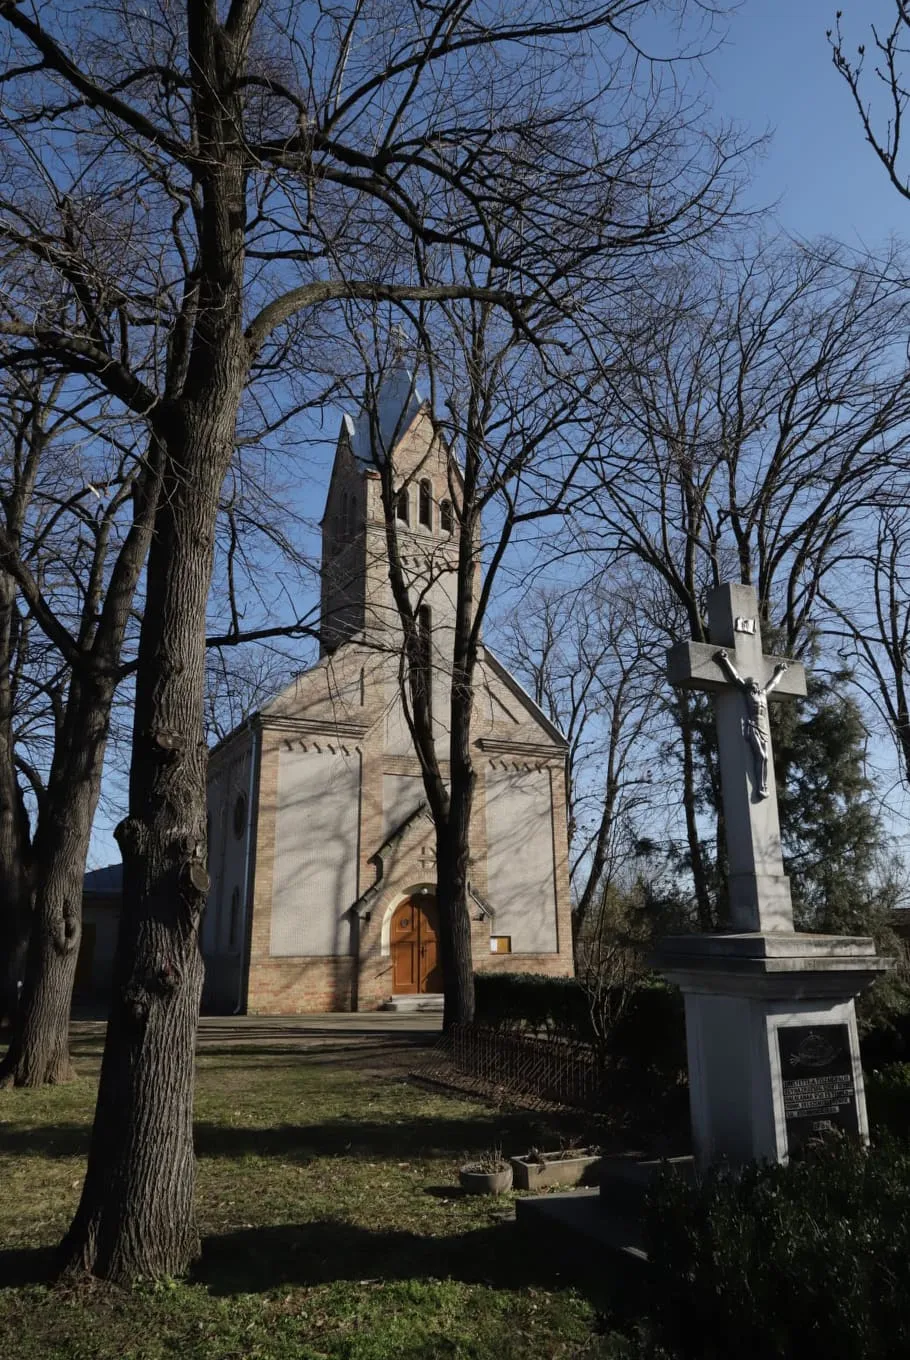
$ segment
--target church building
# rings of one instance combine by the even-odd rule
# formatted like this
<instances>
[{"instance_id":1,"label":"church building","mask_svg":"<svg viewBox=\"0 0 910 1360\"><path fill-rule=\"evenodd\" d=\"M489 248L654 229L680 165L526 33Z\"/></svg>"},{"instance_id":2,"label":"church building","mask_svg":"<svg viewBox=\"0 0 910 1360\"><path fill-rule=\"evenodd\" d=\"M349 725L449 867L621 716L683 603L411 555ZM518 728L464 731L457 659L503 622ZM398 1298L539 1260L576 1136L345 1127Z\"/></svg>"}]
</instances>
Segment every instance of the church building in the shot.
<instances>
[{"instance_id":1,"label":"church building","mask_svg":"<svg viewBox=\"0 0 910 1360\"><path fill-rule=\"evenodd\" d=\"M374 441L393 459L398 539L428 656L434 733L441 756L446 755L457 547L459 471L410 375L399 367L383 382L373 416L343 417L322 524L321 658L210 752L208 784L210 893L201 936L206 966L204 1004L209 1010L272 1014L376 1009L404 997L429 1004L443 991L437 952L435 835L402 701L400 624L390 589L387 543ZM571 975L573 964L567 837L564 738L502 664L484 646L477 669L471 739L477 778L471 827L470 910L474 969Z\"/></svg>"}]
</instances>

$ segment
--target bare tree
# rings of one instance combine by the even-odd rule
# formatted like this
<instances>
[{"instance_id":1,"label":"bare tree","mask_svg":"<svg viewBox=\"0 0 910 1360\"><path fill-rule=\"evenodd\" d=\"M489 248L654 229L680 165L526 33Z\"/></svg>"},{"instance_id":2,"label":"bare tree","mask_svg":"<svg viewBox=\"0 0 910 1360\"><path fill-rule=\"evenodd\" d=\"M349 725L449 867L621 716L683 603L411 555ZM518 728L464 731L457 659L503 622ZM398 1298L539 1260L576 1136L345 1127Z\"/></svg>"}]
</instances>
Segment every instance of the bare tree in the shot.
<instances>
[{"instance_id":1,"label":"bare tree","mask_svg":"<svg viewBox=\"0 0 910 1360\"><path fill-rule=\"evenodd\" d=\"M137 458L133 433L86 392L72 399L63 377L27 379L14 369L15 396L5 409L5 423L11 427L11 456L0 478L6 518L0 529L0 575L9 601L6 645L2 686L8 699L10 720L3 749L3 782L13 788L24 774L34 797L35 823L32 836L19 792L18 842L4 841L0 862L7 879L17 879L29 901L24 965L19 974L23 986L7 1053L0 1067L0 1081L26 1086L66 1080L70 1074L68 1039L71 997L81 932L82 881L101 778L122 651L151 532L157 486L155 458ZM35 734L13 731L14 697L29 683L33 719L36 695L45 705L44 750L34 755ZM36 628L45 636L43 649L33 645ZM28 629L30 653L25 655L22 629Z\"/></svg>"},{"instance_id":2,"label":"bare tree","mask_svg":"<svg viewBox=\"0 0 910 1360\"><path fill-rule=\"evenodd\" d=\"M676 151L688 143L690 173L671 183L682 156L658 155L653 120L642 123L622 170L636 164L654 190L647 215L632 213L598 101L586 87L575 103L562 96L568 71L601 69L599 42L628 51L621 29L643 6L636 0L534 7L521 12L447 2L435 7L266 8L259 0L190 0L185 4L83 4L62 23L0 0L0 15L8 41L3 136L12 186L0 203L0 241L9 281L0 328L18 342L17 361L47 355L145 421L161 461L161 490L149 554L139 647L128 815L119 828L126 902L89 1165L81 1203L63 1250L67 1264L117 1278L180 1273L197 1248L192 1139L193 1044L202 977L197 931L208 888L205 841L204 626L219 494L235 445L238 417L252 384L279 383L288 353L305 353L309 373L319 372L332 305L339 299L440 300L468 297L507 310L526 326L524 297L553 284L548 255L555 235L644 250L661 234L683 233L697 207L701 231L727 207L730 147L716 142L713 161L697 160L687 124L671 109L658 120ZM492 262L494 281L465 276L463 260L478 255ZM536 166L545 138L551 151L534 178L514 168ZM498 230L502 203L516 210L507 232ZM414 242L426 246L419 272L414 269Z\"/></svg>"},{"instance_id":3,"label":"bare tree","mask_svg":"<svg viewBox=\"0 0 910 1360\"><path fill-rule=\"evenodd\" d=\"M910 180L903 166L901 150L907 97L906 80L902 67L907 54L907 43L910 36L910 4L905 0L893 0L893 18L890 27L871 26L872 47L874 51L873 82L871 93L867 87L866 43L858 43L855 57L848 55L843 34L841 10L837 10L835 26L827 32L833 63L850 90L866 139L885 170L891 183L903 197L910 198Z\"/></svg>"},{"instance_id":4,"label":"bare tree","mask_svg":"<svg viewBox=\"0 0 910 1360\"><path fill-rule=\"evenodd\" d=\"M613 579L595 586L536 593L523 600L506 631L505 654L520 676L525 677L536 700L569 741L567 768L576 942L590 917L599 917L598 906L606 900L628 862L638 821L654 808L656 788L652 775L661 710L663 639L655 634L641 608L635 583L617 573Z\"/></svg>"},{"instance_id":5,"label":"bare tree","mask_svg":"<svg viewBox=\"0 0 910 1360\"><path fill-rule=\"evenodd\" d=\"M826 600L847 637L868 680L867 692L884 716L895 741L905 784L910 784L910 702L908 692L907 648L910 617L903 581L907 565L906 489L903 480L882 495L869 542L857 544L854 556L844 555L844 594L855 601L856 608L848 611L832 589ZM893 0L891 26L870 28L873 63L870 74L867 62L867 43L858 43L854 57L846 47L840 10L828 35L833 62L849 89L866 138L898 194L910 200L910 183L902 149L907 98L905 67L910 30L910 7L905 0ZM855 569L859 568L865 589L854 597ZM890 274L887 260L875 265L884 278Z\"/></svg>"},{"instance_id":6,"label":"bare tree","mask_svg":"<svg viewBox=\"0 0 910 1360\"><path fill-rule=\"evenodd\" d=\"M125 642L136 638L133 603L145 557L153 509L147 498L149 473L135 452L132 434L87 392L72 406L62 375L48 381L12 370L9 398L0 415L8 430L10 456L0 480L7 520L0 542L7 567L0 582L10 600L4 631L5 785L12 790L0 845L0 873L6 883L8 993L15 1020L9 1050L0 1068L0 1081L27 1086L63 1080L69 1076L68 1022L81 930L82 877L113 717L116 688L134 670L134 658L124 656ZM249 690L253 660L237 648L254 637L290 646L288 639L316 634L307 617L263 617L263 554L281 554L283 589L296 600L302 571L313 574L282 528L272 462L260 443L275 430L273 421L264 430L245 429L221 498L209 643L221 660L209 710L213 717L227 705L243 704L242 690ZM86 673L101 668L107 673L90 702ZM34 810L32 834L20 781L24 778ZM265 676L287 673L273 653ZM57 841L55 826L70 826L72 836ZM51 902L46 902L48 881L58 884ZM277 610L274 583L268 608Z\"/></svg>"},{"instance_id":7,"label":"bare tree","mask_svg":"<svg viewBox=\"0 0 910 1360\"><path fill-rule=\"evenodd\" d=\"M829 587L821 595L832 617L821 630L837 639L841 656L856 662L862 690L876 708L893 739L904 786L910 789L910 587L910 523L903 504L881 506L870 519L867 532L841 557Z\"/></svg>"},{"instance_id":8,"label":"bare tree","mask_svg":"<svg viewBox=\"0 0 910 1360\"><path fill-rule=\"evenodd\" d=\"M393 456L397 437L383 431L380 413L383 373L371 369L367 379L373 462L380 475L390 582L398 628L401 684L405 711L436 830L437 896L445 1005L444 1026L470 1021L474 1010L469 908L470 826L476 776L470 733L483 651L482 631L497 573L513 539L529 528L571 509L574 483L592 441L586 428L599 387L560 348L558 362L547 357L538 325L533 343L486 302L441 307L435 326L426 311L415 318L417 334L432 342L420 356L435 395L447 392L445 414L436 414L436 432L448 459L448 499L456 532L451 543L416 558L398 514L400 496L410 481L419 482L421 469L402 480ZM431 643L421 623L422 605L439 581L453 600L453 628L434 631ZM445 720L441 731L434 720L432 672L446 680Z\"/></svg>"},{"instance_id":9,"label":"bare tree","mask_svg":"<svg viewBox=\"0 0 910 1360\"><path fill-rule=\"evenodd\" d=\"M0 913L0 957L3 973L0 982L0 1014L14 1022L18 1007L18 987L23 975L31 920L31 827L21 771L16 763L22 754L18 739L23 707L35 719L34 689L28 692L29 617L20 610L15 578L0 567ZM8 542L20 551L43 446L51 433L48 428L49 404L46 391L24 373L6 382L0 409L4 467L9 469L2 488L3 528Z\"/></svg>"},{"instance_id":10,"label":"bare tree","mask_svg":"<svg viewBox=\"0 0 910 1360\"><path fill-rule=\"evenodd\" d=\"M628 341L622 424L602 459L602 491L590 541L607 550L608 563L623 555L642 564L674 625L705 641L704 596L709 589L732 576L757 587L763 628L790 653L807 645L823 580L860 518L887 484L895 495L907 484L910 377L904 346L910 302L886 274L865 271L841 251L770 246L722 268L714 280L684 274L655 285L656 312L640 308ZM691 699L680 714L686 825L700 918L707 924L714 914L698 826L699 750Z\"/></svg>"}]
</instances>

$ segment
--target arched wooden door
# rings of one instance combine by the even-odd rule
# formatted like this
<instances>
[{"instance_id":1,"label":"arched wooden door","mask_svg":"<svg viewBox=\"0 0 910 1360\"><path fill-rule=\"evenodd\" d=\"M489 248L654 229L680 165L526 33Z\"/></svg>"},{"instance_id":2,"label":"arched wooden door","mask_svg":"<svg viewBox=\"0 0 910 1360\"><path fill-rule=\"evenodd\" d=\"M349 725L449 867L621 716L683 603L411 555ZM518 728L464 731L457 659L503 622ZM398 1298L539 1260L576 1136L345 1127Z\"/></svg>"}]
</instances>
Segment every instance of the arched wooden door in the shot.
<instances>
[{"instance_id":1,"label":"arched wooden door","mask_svg":"<svg viewBox=\"0 0 910 1360\"><path fill-rule=\"evenodd\" d=\"M407 899L398 906L392 918L390 936L393 982L393 994L438 993L442 991L442 977L438 959L438 920L436 902L432 896L420 896Z\"/></svg>"}]
</instances>

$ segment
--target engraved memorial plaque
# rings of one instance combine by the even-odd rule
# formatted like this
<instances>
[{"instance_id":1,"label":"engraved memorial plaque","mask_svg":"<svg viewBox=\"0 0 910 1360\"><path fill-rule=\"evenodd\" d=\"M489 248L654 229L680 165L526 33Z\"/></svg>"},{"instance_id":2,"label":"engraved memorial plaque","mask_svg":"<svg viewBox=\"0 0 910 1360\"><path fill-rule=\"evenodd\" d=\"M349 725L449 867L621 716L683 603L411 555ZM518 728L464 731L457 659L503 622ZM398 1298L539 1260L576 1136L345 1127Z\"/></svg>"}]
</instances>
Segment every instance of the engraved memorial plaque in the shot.
<instances>
[{"instance_id":1,"label":"engraved memorial plaque","mask_svg":"<svg viewBox=\"0 0 910 1360\"><path fill-rule=\"evenodd\" d=\"M859 1126L848 1028L846 1024L820 1024L811 1026L787 1026L777 1028L788 1151L792 1152L805 1143L836 1130L858 1137Z\"/></svg>"}]
</instances>

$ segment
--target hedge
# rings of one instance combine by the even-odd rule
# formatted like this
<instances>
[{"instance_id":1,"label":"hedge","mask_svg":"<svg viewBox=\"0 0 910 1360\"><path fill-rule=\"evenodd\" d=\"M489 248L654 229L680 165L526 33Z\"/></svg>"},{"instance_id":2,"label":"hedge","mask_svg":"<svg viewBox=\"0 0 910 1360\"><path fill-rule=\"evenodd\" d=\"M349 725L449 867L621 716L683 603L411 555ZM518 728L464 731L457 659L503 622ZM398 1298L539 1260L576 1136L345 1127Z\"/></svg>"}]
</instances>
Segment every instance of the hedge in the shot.
<instances>
[{"instance_id":1,"label":"hedge","mask_svg":"<svg viewBox=\"0 0 910 1360\"><path fill-rule=\"evenodd\" d=\"M853 1141L838 1142L788 1166L753 1165L738 1173L716 1171L699 1184L665 1171L650 1196L645 1210L654 1352L675 1360L769 1360L773 1357L835 1357L839 1360L893 1360L910 1355L910 1151L893 1143L866 1152Z\"/></svg>"},{"instance_id":2,"label":"hedge","mask_svg":"<svg viewBox=\"0 0 910 1360\"><path fill-rule=\"evenodd\" d=\"M910 1063L894 1063L880 1070L867 1071L864 1075L864 1080L871 1135L875 1138L882 1134L906 1141L910 1136Z\"/></svg>"},{"instance_id":3,"label":"hedge","mask_svg":"<svg viewBox=\"0 0 910 1360\"><path fill-rule=\"evenodd\" d=\"M541 1034L567 1041L596 1043L588 996L574 978L555 978L534 974L501 974L479 973L475 975L475 1021L488 1027ZM611 1061L670 1074L686 1070L684 1011L680 992L659 980L645 979L636 987L624 1013L604 1043L605 1054Z\"/></svg>"},{"instance_id":4,"label":"hedge","mask_svg":"<svg viewBox=\"0 0 910 1360\"><path fill-rule=\"evenodd\" d=\"M475 978L475 1021L488 1027L544 1033L567 1040L591 1041L593 1035L588 1004L584 993L574 978L556 978L528 973L504 974L476 973Z\"/></svg>"}]
</instances>

